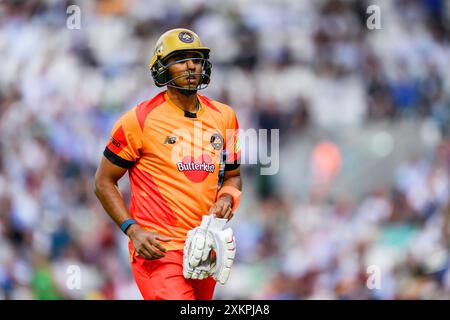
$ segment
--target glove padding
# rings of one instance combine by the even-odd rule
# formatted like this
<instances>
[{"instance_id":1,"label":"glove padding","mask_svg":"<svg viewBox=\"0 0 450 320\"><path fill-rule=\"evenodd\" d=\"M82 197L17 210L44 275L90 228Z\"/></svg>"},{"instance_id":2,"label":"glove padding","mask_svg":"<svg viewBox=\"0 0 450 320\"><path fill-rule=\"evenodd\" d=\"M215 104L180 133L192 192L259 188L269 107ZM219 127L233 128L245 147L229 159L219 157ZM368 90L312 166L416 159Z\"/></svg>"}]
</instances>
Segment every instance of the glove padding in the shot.
<instances>
[{"instance_id":1,"label":"glove padding","mask_svg":"<svg viewBox=\"0 0 450 320\"><path fill-rule=\"evenodd\" d=\"M216 218L212 216L204 215L200 226L193 229L188 232L184 248L183 263L183 274L186 279L197 279L201 280L206 278L210 275L221 284L225 284L229 276L232 265L234 261L236 246L232 228L223 229L227 221L226 219Z\"/></svg>"},{"instance_id":2,"label":"glove padding","mask_svg":"<svg viewBox=\"0 0 450 320\"><path fill-rule=\"evenodd\" d=\"M212 235L207 232L211 221L210 216L203 216L202 219L201 225L191 230L187 233L187 237L184 248L183 259L183 274L186 279L197 279L201 280L206 278L209 276L210 264L210 259L208 259L211 252L211 248L214 241Z\"/></svg>"},{"instance_id":3,"label":"glove padding","mask_svg":"<svg viewBox=\"0 0 450 320\"><path fill-rule=\"evenodd\" d=\"M217 281L224 285L227 281L234 261L236 249L236 245L234 236L231 228L227 228L227 229L216 232L217 231L211 231L214 236L214 250L216 254L215 261L211 265L210 275Z\"/></svg>"}]
</instances>

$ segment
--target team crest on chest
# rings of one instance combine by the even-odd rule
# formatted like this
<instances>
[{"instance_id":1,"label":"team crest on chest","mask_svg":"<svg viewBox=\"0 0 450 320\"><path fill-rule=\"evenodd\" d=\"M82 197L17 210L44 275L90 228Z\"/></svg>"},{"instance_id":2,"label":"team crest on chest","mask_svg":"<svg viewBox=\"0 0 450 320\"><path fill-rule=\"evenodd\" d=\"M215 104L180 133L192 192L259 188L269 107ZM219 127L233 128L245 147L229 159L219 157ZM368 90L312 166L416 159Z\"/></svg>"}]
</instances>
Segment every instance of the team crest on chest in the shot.
<instances>
[{"instance_id":1,"label":"team crest on chest","mask_svg":"<svg viewBox=\"0 0 450 320\"><path fill-rule=\"evenodd\" d=\"M222 149L224 142L222 136L218 133L216 133L211 136L210 141L211 144L215 150L219 150Z\"/></svg>"},{"instance_id":2,"label":"team crest on chest","mask_svg":"<svg viewBox=\"0 0 450 320\"><path fill-rule=\"evenodd\" d=\"M177 140L177 137L175 136L167 136L164 142L164 144L175 144Z\"/></svg>"}]
</instances>

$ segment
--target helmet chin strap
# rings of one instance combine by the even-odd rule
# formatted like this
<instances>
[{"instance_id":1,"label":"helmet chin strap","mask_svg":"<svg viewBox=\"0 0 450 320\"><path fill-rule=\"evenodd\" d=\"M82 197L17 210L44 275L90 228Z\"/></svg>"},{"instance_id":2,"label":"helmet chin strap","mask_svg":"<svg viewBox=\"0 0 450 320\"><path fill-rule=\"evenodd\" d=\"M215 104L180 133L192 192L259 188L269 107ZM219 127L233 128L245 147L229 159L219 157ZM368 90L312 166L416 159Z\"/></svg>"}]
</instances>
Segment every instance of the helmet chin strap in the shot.
<instances>
[{"instance_id":1,"label":"helmet chin strap","mask_svg":"<svg viewBox=\"0 0 450 320\"><path fill-rule=\"evenodd\" d=\"M190 86L187 88L183 88L178 86L173 82L175 81L171 81L169 85L174 88L179 92L184 95L188 97L192 95L197 93L198 89L198 86L191 88ZM191 72L189 70L188 72L188 76L191 76Z\"/></svg>"}]
</instances>

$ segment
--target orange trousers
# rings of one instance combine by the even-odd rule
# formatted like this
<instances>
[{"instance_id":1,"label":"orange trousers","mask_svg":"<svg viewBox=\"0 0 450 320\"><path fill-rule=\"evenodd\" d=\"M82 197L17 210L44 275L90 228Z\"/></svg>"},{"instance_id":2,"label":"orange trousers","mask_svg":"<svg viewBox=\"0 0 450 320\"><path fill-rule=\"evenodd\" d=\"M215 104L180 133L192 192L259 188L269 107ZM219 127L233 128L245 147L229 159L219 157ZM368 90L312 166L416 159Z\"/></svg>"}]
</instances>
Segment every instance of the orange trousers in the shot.
<instances>
[{"instance_id":1,"label":"orange trousers","mask_svg":"<svg viewBox=\"0 0 450 320\"><path fill-rule=\"evenodd\" d=\"M154 260L147 260L137 255L133 259L131 265L134 278L139 289L142 295L145 300L211 300L213 295L216 282L212 277L202 280L185 279L183 275L183 250L173 250L166 253L165 257Z\"/></svg>"}]
</instances>

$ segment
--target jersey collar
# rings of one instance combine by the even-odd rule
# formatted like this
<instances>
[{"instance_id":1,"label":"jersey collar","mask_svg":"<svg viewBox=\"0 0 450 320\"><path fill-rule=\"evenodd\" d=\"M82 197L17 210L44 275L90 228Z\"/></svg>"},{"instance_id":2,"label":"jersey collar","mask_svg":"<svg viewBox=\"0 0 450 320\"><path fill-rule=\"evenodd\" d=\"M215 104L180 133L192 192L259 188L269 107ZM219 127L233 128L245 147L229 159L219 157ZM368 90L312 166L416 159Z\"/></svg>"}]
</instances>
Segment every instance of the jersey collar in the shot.
<instances>
[{"instance_id":1,"label":"jersey collar","mask_svg":"<svg viewBox=\"0 0 450 320\"><path fill-rule=\"evenodd\" d=\"M200 105L200 109L199 111L195 113L191 113L183 110L174 104L169 97L167 91L166 91L164 95L164 97L170 107L179 115L188 118L198 118L202 116L206 109L198 95L197 96L197 101L198 99Z\"/></svg>"}]
</instances>

